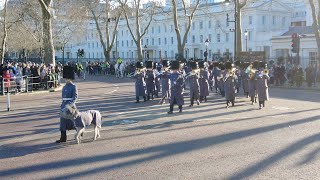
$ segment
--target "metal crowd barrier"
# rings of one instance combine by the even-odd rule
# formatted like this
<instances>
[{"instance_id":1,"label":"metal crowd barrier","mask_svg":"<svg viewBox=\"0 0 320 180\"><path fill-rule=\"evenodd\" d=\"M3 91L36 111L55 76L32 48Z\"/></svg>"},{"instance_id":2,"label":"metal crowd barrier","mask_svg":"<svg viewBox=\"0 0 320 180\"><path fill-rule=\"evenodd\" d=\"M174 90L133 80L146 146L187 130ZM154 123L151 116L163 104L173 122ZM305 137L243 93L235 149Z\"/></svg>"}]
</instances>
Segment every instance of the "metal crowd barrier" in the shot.
<instances>
[{"instance_id":1,"label":"metal crowd barrier","mask_svg":"<svg viewBox=\"0 0 320 180\"><path fill-rule=\"evenodd\" d=\"M8 89L11 94L27 92L25 93L31 92L35 90L48 89L57 87L61 82L61 78L60 74L50 74L52 75L47 75L41 82L41 80L40 76L32 77L34 76L22 76L20 81L18 80L17 82L17 78L11 78L10 81L6 81L1 77L0 78L1 83L0 88L0 94L3 95L7 92L6 85L7 82L11 83Z\"/></svg>"}]
</instances>

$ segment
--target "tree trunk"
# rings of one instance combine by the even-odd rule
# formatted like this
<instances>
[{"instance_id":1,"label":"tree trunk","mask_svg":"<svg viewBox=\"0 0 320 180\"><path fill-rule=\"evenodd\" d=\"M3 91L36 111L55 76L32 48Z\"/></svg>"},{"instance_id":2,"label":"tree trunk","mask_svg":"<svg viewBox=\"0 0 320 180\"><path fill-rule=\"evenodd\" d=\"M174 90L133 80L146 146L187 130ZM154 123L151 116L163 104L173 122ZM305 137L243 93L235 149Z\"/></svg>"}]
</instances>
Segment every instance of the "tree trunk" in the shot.
<instances>
[{"instance_id":1,"label":"tree trunk","mask_svg":"<svg viewBox=\"0 0 320 180\"><path fill-rule=\"evenodd\" d=\"M41 6L42 14L43 33L43 37L42 38L43 42L42 42L44 50L44 63L47 64L51 64L55 65L55 55L52 37L52 17L50 11L51 0L39 0Z\"/></svg>"},{"instance_id":2,"label":"tree trunk","mask_svg":"<svg viewBox=\"0 0 320 180\"><path fill-rule=\"evenodd\" d=\"M99 22L96 16L94 11L92 9L91 12L93 16L96 26L97 32L98 30L99 38L100 42L103 48L104 58L105 56L105 61L109 61L110 60L110 56L109 52L107 52L106 46L103 40L103 38L101 30L99 24Z\"/></svg>"},{"instance_id":3,"label":"tree trunk","mask_svg":"<svg viewBox=\"0 0 320 180\"><path fill-rule=\"evenodd\" d=\"M239 0L236 0L238 5L237 7L236 24L236 30L237 28L236 35L236 46L235 61L237 60L237 53L242 51L242 37L241 20L241 10L243 6L238 3L240 3Z\"/></svg>"},{"instance_id":4,"label":"tree trunk","mask_svg":"<svg viewBox=\"0 0 320 180\"><path fill-rule=\"evenodd\" d=\"M313 0L309 0L310 5L311 7L312 13L313 23L312 25L316 40L318 52L318 61L319 61L320 61L319 56L320 58L320 40L319 23L319 17L317 17L317 15L314 1ZM320 2L318 0L318 6L320 6ZM320 9L317 10L320 11ZM320 62L319 62L317 63L320 63Z\"/></svg>"},{"instance_id":5,"label":"tree trunk","mask_svg":"<svg viewBox=\"0 0 320 180\"><path fill-rule=\"evenodd\" d=\"M4 62L4 58L6 50L6 43L8 34L7 31L7 20L6 22L7 16L7 4L8 0L5 0L4 8L4 12L3 19L4 20L3 25L3 33L4 33L1 46L2 49L0 58L1 58L1 64L5 63Z\"/></svg>"}]
</instances>

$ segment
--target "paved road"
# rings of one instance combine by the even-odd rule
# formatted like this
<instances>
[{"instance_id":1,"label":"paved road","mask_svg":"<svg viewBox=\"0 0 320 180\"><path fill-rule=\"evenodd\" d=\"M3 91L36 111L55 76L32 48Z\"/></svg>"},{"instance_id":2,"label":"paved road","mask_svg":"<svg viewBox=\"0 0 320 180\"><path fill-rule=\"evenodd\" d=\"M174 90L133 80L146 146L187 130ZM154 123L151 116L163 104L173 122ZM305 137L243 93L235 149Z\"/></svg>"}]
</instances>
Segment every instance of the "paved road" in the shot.
<instances>
[{"instance_id":1,"label":"paved road","mask_svg":"<svg viewBox=\"0 0 320 180\"><path fill-rule=\"evenodd\" d=\"M257 105L250 105L249 99L239 96L235 107L227 109L222 97L212 93L208 102L191 108L185 106L183 113L166 114L169 108L167 104L157 105L158 100L135 104L133 81L129 79L90 77L87 81L77 82L80 96L78 106L81 110L94 109L100 110L104 117L103 128L101 132L102 137L95 142L92 142L92 127L87 130L83 143L79 145L75 144L72 131L68 132L69 141L64 144L58 144L52 143L59 137L58 126L58 116L61 92L40 94L20 95L12 97L12 112L0 112L0 173L1 179L85 179L89 178L102 179L320 179L320 151L319 112L320 93L315 91L308 91L281 89L270 89L271 100L266 103L266 108L259 111ZM5 98L0 96L0 108L5 110Z\"/></svg>"}]
</instances>

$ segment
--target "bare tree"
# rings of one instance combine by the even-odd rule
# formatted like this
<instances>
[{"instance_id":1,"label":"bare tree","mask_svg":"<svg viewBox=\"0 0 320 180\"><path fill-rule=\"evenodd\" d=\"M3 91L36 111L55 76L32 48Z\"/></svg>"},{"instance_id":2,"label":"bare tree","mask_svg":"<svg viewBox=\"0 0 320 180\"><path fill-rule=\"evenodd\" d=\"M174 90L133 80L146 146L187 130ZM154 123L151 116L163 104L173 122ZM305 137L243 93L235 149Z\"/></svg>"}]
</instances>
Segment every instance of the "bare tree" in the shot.
<instances>
[{"instance_id":1,"label":"bare tree","mask_svg":"<svg viewBox=\"0 0 320 180\"><path fill-rule=\"evenodd\" d=\"M121 9L117 8L112 5L116 1L109 0L105 0L104 5L105 3L104 11L98 11L100 10L99 6L96 6L101 4L101 1L97 2L94 2L88 5L90 13L91 13L93 18L95 22L96 27L103 50L105 59L105 61L110 61L110 53L113 47L117 33L118 25L121 15ZM100 27L104 25L105 27L105 37ZM101 14L97 14L97 12L102 12ZM112 31L109 29L112 28Z\"/></svg>"},{"instance_id":2,"label":"bare tree","mask_svg":"<svg viewBox=\"0 0 320 180\"><path fill-rule=\"evenodd\" d=\"M41 9L42 13L42 19L43 35L42 40L43 38L42 44L43 42L44 56L44 63L48 64L49 63L53 63L51 64L55 65L55 54L53 42L52 33L52 17L53 17L51 9L52 4L53 0L38 0L38 1L40 4Z\"/></svg>"},{"instance_id":3,"label":"bare tree","mask_svg":"<svg viewBox=\"0 0 320 180\"><path fill-rule=\"evenodd\" d=\"M313 22L312 27L315 35L318 51L318 57L320 57L320 34L319 30L320 20L320 1L318 0L309 0L310 5L311 7ZM316 6L315 5L319 6L318 7L317 9ZM318 10L317 12L316 9Z\"/></svg>"},{"instance_id":4,"label":"bare tree","mask_svg":"<svg viewBox=\"0 0 320 180\"><path fill-rule=\"evenodd\" d=\"M133 7L130 7L127 0L123 1L119 1L119 2L124 14L127 26L134 42L136 45L137 49L138 61L142 61L143 59L141 41L143 37L146 33L153 19L153 17L156 11L155 12L156 4L150 2L150 6L148 6L148 8L141 9L142 4L142 0L134 0L132 1ZM142 18L147 21L146 27L142 28L141 27L141 18ZM133 23L131 22L134 21Z\"/></svg>"},{"instance_id":5,"label":"bare tree","mask_svg":"<svg viewBox=\"0 0 320 180\"><path fill-rule=\"evenodd\" d=\"M184 50L187 39L187 36L190 30L192 23L194 15L196 11L199 6L200 2L200 0L196 0L196 1L193 7L187 7L184 0L182 0L183 10L184 14L188 19L187 27L185 27L185 30L183 34L183 38L181 35L180 24L179 25L178 13L177 0L171 0L172 4L173 21L174 21L175 30L177 38L178 57L178 59L184 59ZM187 13L191 12L190 13L190 14Z\"/></svg>"}]
</instances>

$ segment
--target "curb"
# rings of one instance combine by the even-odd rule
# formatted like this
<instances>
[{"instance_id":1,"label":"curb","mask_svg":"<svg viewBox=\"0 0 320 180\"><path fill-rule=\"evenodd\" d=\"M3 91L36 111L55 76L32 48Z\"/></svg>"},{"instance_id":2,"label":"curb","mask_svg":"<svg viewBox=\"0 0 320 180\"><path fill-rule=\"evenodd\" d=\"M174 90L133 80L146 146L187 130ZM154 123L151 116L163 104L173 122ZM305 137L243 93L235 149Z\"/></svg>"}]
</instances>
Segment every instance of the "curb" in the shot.
<instances>
[{"instance_id":1,"label":"curb","mask_svg":"<svg viewBox=\"0 0 320 180\"><path fill-rule=\"evenodd\" d=\"M61 91L64 85L65 84L60 84L60 86L59 87L47 90L43 90L35 91L26 92L22 93L14 94L14 96L21 96L28 95L37 94L41 94L48 93L57 92ZM2 95L1 97L0 95L0 99L2 97L6 97L6 95ZM13 95L12 93L11 95Z\"/></svg>"}]
</instances>

